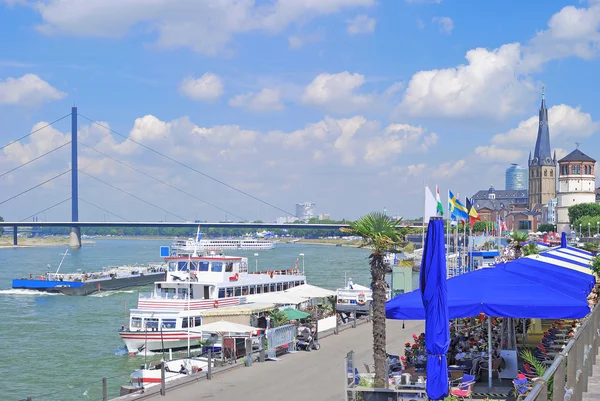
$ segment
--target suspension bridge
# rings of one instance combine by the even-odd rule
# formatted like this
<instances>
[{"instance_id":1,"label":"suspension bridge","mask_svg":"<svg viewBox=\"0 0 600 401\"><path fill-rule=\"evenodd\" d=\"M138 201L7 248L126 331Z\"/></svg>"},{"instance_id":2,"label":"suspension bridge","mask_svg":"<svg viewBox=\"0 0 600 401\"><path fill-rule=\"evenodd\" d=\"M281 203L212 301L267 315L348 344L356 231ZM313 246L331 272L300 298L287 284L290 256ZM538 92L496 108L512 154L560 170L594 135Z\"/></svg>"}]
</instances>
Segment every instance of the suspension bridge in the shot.
<instances>
[{"instance_id":1,"label":"suspension bridge","mask_svg":"<svg viewBox=\"0 0 600 401\"><path fill-rule=\"evenodd\" d=\"M47 124L1 147L0 151L44 129L52 126L61 121L71 117L71 140L0 174L1 178L21 168L47 156L60 149L70 145L71 153L71 168L8 198L0 200L0 205L7 203L27 194L34 190L70 173L71 183L71 196L59 202L33 214L20 221L8 221L0 222L0 228L8 227L12 228L13 242L17 246L19 227L23 231L33 232L43 227L70 227L69 242L70 247L81 247L81 227L167 227L172 228L197 227L199 223L190 221L164 208L101 179L79 168L78 163L78 146L81 145L123 166L152 179L162 185L203 203L240 220L239 222L201 222L202 226L208 228L290 229L294 228L307 229L338 229L348 225L342 224L300 224L288 223L284 224L252 222L203 199L187 191L149 174L140 169L103 152L90 145L78 141L78 117L82 118L91 124L98 126L143 148L147 151L172 162L184 169L190 170L209 180L217 183L257 202L283 213L288 216L295 215L273 204L201 171L194 167L143 144L126 135L122 134L95 120L78 113L77 107L73 106L70 113ZM81 198L79 194L79 173L137 200L178 218L182 222L133 222ZM93 206L121 219L123 221L79 221L79 201ZM71 208L71 221L38 221L36 216L70 201Z\"/></svg>"}]
</instances>

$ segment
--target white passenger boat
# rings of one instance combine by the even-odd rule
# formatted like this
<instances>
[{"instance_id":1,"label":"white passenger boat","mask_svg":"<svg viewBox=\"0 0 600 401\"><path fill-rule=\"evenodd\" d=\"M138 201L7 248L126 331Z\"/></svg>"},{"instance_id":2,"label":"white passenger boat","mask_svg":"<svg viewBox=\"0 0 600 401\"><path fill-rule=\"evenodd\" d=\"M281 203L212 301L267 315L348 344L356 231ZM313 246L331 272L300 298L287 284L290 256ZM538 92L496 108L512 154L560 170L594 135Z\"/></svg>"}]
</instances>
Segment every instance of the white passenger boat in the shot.
<instances>
[{"instance_id":1,"label":"white passenger boat","mask_svg":"<svg viewBox=\"0 0 600 401\"><path fill-rule=\"evenodd\" d=\"M165 257L168 267L166 280L155 283L153 293L139 293L137 308L130 311L129 327L123 326L119 333L125 343L129 353L172 351L199 347L202 334L190 329L203 325L202 311L209 309L238 306L246 303L246 296L250 295L280 292L306 283L306 276L297 267L290 269L248 272L248 258L228 256L215 252L202 255L181 255Z\"/></svg>"},{"instance_id":2,"label":"white passenger boat","mask_svg":"<svg viewBox=\"0 0 600 401\"><path fill-rule=\"evenodd\" d=\"M208 367L208 361L206 358L194 357L165 361L165 382L167 382L193 374L202 373L206 371ZM160 384L162 375L160 363L149 366L142 366L142 368L134 371L130 376L130 380L133 387L147 388L154 385Z\"/></svg>"},{"instance_id":3,"label":"white passenger boat","mask_svg":"<svg viewBox=\"0 0 600 401\"><path fill-rule=\"evenodd\" d=\"M198 227L196 238L190 238L186 240L175 240L172 245L173 252L182 253L192 253L198 250L203 250L207 251L216 249L221 250L266 250L274 248L276 242L264 239L245 238L221 239L202 239L201 236L200 227Z\"/></svg>"},{"instance_id":4,"label":"white passenger boat","mask_svg":"<svg viewBox=\"0 0 600 401\"><path fill-rule=\"evenodd\" d=\"M348 278L345 288L338 288L336 291L337 298L336 309L337 312L350 313L355 312L358 314L368 314L370 311L372 300L372 290L368 287L353 283L352 278ZM390 300L391 294L391 290L387 289L386 299Z\"/></svg>"}]
</instances>

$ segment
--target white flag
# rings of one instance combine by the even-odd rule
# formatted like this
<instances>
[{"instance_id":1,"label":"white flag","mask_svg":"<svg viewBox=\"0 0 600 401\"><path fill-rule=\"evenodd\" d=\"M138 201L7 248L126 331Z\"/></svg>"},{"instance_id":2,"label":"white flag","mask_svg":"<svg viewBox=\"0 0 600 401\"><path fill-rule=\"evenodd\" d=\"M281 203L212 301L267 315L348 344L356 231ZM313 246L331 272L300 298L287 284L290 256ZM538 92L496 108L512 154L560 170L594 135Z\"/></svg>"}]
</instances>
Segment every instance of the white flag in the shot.
<instances>
[{"instance_id":1,"label":"white flag","mask_svg":"<svg viewBox=\"0 0 600 401\"><path fill-rule=\"evenodd\" d=\"M425 204L423 220L423 224L426 225L428 224L431 217L437 216L437 203L436 199L430 190L428 186L425 186Z\"/></svg>"}]
</instances>

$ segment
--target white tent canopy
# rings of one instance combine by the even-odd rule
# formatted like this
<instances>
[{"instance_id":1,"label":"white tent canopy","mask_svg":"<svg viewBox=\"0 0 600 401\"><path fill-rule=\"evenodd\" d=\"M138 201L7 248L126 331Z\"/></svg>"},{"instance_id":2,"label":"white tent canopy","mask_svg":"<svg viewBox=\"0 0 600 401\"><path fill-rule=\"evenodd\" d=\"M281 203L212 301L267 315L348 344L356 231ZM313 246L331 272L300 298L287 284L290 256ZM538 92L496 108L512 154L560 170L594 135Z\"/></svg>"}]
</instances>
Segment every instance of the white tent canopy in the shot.
<instances>
[{"instance_id":1,"label":"white tent canopy","mask_svg":"<svg viewBox=\"0 0 600 401\"><path fill-rule=\"evenodd\" d=\"M336 295L336 292L331 290L326 289L308 284L304 284L299 286L288 289L283 293L289 294L293 294L294 296L298 296L309 299L314 298L323 298Z\"/></svg>"},{"instance_id":2,"label":"white tent canopy","mask_svg":"<svg viewBox=\"0 0 600 401\"><path fill-rule=\"evenodd\" d=\"M252 333L262 329L254 327L222 320L221 321L210 323L196 327L189 331L195 333L210 334L216 334L228 336L250 336Z\"/></svg>"},{"instance_id":3,"label":"white tent canopy","mask_svg":"<svg viewBox=\"0 0 600 401\"><path fill-rule=\"evenodd\" d=\"M250 302L258 302L271 303L279 305L297 305L302 303L307 302L307 299L297 294L288 293L284 292L275 292L271 293L267 293L251 295L247 296L247 300Z\"/></svg>"}]
</instances>

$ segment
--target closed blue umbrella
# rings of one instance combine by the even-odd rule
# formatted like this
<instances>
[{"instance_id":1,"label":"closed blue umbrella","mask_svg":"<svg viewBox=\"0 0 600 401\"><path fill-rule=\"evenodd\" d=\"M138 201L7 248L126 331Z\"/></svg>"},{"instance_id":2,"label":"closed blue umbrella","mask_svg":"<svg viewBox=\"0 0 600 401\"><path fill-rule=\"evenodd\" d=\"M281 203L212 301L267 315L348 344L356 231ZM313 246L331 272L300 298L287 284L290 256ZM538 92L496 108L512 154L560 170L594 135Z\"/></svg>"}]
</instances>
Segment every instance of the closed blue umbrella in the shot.
<instances>
[{"instance_id":1,"label":"closed blue umbrella","mask_svg":"<svg viewBox=\"0 0 600 401\"><path fill-rule=\"evenodd\" d=\"M565 232L562 232L561 235L561 248L566 248L567 246L567 237Z\"/></svg>"},{"instance_id":2,"label":"closed blue umbrella","mask_svg":"<svg viewBox=\"0 0 600 401\"><path fill-rule=\"evenodd\" d=\"M447 300L447 275L444 242L444 233L443 220L438 217L432 217L429 222L420 271L420 288L422 300L425 311L425 336L427 359L427 380L426 391L430 400L439 400L445 398L449 393L448 378L448 372L446 354L448 350L450 340L449 327L449 314Z\"/></svg>"}]
</instances>

